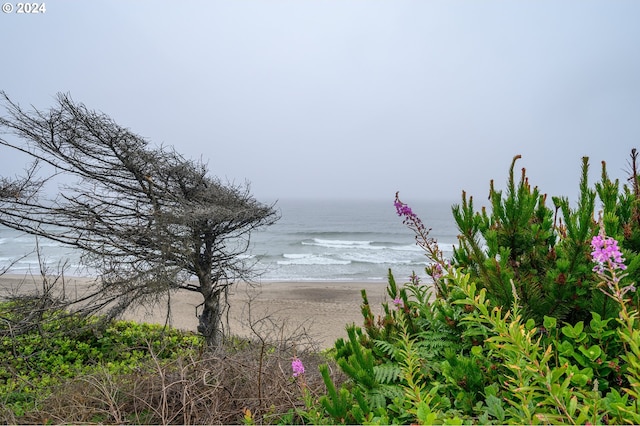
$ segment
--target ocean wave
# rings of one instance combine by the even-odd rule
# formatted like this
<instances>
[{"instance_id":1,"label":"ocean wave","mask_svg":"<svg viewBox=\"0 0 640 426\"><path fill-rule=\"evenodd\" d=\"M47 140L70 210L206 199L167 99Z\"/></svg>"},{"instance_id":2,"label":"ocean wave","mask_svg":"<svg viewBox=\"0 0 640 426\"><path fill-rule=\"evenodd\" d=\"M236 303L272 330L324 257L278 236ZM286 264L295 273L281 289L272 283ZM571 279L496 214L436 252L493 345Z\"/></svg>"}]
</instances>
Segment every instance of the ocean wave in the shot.
<instances>
[{"instance_id":1,"label":"ocean wave","mask_svg":"<svg viewBox=\"0 0 640 426\"><path fill-rule=\"evenodd\" d=\"M293 253L281 255L286 260L276 260L277 265L344 265L357 264L380 265L412 265L424 267L428 264L422 257L418 259L408 259L405 257L396 257L386 256L382 253L372 252L353 252L351 253L325 254Z\"/></svg>"},{"instance_id":2,"label":"ocean wave","mask_svg":"<svg viewBox=\"0 0 640 426\"><path fill-rule=\"evenodd\" d=\"M346 236L370 236L373 234L380 236L388 236L397 237L397 233L392 232L376 231L355 231L350 229L349 231L328 231L320 230L316 231L308 229L310 230L282 232L285 234L291 236L308 236L317 237L328 239L341 239Z\"/></svg>"},{"instance_id":3,"label":"ocean wave","mask_svg":"<svg viewBox=\"0 0 640 426\"><path fill-rule=\"evenodd\" d=\"M299 244L306 246L313 246L332 249L346 250L381 251L394 251L418 253L424 252L424 249L414 243L410 244L399 243L380 241L358 240L339 240L314 238L310 239L302 240ZM452 253L457 244L449 243L440 243L439 247L445 254Z\"/></svg>"},{"instance_id":4,"label":"ocean wave","mask_svg":"<svg viewBox=\"0 0 640 426\"><path fill-rule=\"evenodd\" d=\"M334 240L326 239L314 238L312 239L304 240L300 243L303 245L317 246L331 248L343 248L347 247L358 248L367 248L371 247L372 241L346 240Z\"/></svg>"},{"instance_id":5,"label":"ocean wave","mask_svg":"<svg viewBox=\"0 0 640 426\"><path fill-rule=\"evenodd\" d=\"M301 244L307 246L316 246L325 248L340 249L365 250L389 250L412 251L421 251L421 249L414 244L410 245L404 244L399 244L388 242L381 242L357 240L337 240L314 238L301 241Z\"/></svg>"},{"instance_id":6,"label":"ocean wave","mask_svg":"<svg viewBox=\"0 0 640 426\"><path fill-rule=\"evenodd\" d=\"M283 257L288 260L278 260L276 263L279 265L347 265L351 263L351 261L332 258L318 255L308 254L284 254Z\"/></svg>"},{"instance_id":7,"label":"ocean wave","mask_svg":"<svg viewBox=\"0 0 640 426\"><path fill-rule=\"evenodd\" d=\"M354 263L358 263L378 265L414 265L418 266L427 264L427 262L417 261L409 259L403 258L399 258L393 259L389 257L375 256L368 256L364 253L354 253L341 256L344 259Z\"/></svg>"}]
</instances>

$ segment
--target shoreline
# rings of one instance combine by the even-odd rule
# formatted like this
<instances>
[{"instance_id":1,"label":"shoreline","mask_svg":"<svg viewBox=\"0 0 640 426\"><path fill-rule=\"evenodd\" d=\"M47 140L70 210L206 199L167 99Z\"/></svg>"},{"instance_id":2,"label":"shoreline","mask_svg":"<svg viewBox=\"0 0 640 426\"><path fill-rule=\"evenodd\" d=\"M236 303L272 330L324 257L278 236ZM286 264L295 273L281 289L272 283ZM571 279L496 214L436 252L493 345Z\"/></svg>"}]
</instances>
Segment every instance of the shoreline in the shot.
<instances>
[{"instance_id":1,"label":"shoreline","mask_svg":"<svg viewBox=\"0 0 640 426\"><path fill-rule=\"evenodd\" d=\"M228 300L230 305L227 316L230 333L237 336L262 338L266 340L301 339L298 345L316 344L320 350L330 348L339 337L347 338L346 327L350 324L363 325L363 320L360 308L362 301L361 290L365 290L374 315L380 315L382 311L381 303L389 299L386 293L386 281L266 281L258 284L237 283L230 287ZM197 308L202 302L202 295L197 292L182 290L173 293L168 301L166 297L157 305L147 307L141 306L128 310L121 319L143 322L164 324L167 317L167 307L170 306L170 326L196 332L198 323ZM0 276L0 299L4 298L8 290L19 291L25 286L35 289L41 277L32 275L4 274ZM91 284L93 277L64 277L66 290L79 291Z\"/></svg>"}]
</instances>

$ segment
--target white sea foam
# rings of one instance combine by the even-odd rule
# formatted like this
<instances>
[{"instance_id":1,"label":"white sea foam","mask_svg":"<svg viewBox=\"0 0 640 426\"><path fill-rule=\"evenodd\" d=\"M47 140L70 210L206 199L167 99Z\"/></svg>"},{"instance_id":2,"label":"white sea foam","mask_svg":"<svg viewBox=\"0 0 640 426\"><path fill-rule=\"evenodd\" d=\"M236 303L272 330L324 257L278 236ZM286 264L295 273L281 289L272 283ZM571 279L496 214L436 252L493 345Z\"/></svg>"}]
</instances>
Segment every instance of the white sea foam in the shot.
<instances>
[{"instance_id":1,"label":"white sea foam","mask_svg":"<svg viewBox=\"0 0 640 426\"><path fill-rule=\"evenodd\" d=\"M300 259L305 258L310 256L309 254L303 253L297 253L295 254L283 254L283 257L290 259Z\"/></svg>"},{"instance_id":2,"label":"white sea foam","mask_svg":"<svg viewBox=\"0 0 640 426\"><path fill-rule=\"evenodd\" d=\"M380 253L354 252L349 253L340 254L340 258L354 262L366 263L378 265L402 265L419 264L419 262L415 262L414 260L403 257L391 256L391 253L384 252ZM426 262L424 262L425 266Z\"/></svg>"},{"instance_id":3,"label":"white sea foam","mask_svg":"<svg viewBox=\"0 0 640 426\"><path fill-rule=\"evenodd\" d=\"M417 244L412 244L410 245L405 245L393 246L387 247L391 250L397 251L416 252L423 252L423 249L416 245Z\"/></svg>"},{"instance_id":4,"label":"white sea foam","mask_svg":"<svg viewBox=\"0 0 640 426\"><path fill-rule=\"evenodd\" d=\"M347 265L351 263L351 261L347 260L336 259L322 256L306 254L284 254L283 257L289 260L281 260L277 261L277 265Z\"/></svg>"},{"instance_id":5,"label":"white sea foam","mask_svg":"<svg viewBox=\"0 0 640 426\"><path fill-rule=\"evenodd\" d=\"M334 240L330 240L315 238L311 240L305 240L301 242L302 245L315 246L330 248L348 248L371 249L377 249L383 247L377 247L370 245L373 243L370 241L356 241Z\"/></svg>"},{"instance_id":6,"label":"white sea foam","mask_svg":"<svg viewBox=\"0 0 640 426\"><path fill-rule=\"evenodd\" d=\"M315 246L327 248L342 249L365 250L386 250L409 251L422 251L422 249L415 244L399 245L391 243L380 243L372 241L348 240L330 240L315 238L311 240L303 240L300 244L307 246Z\"/></svg>"}]
</instances>

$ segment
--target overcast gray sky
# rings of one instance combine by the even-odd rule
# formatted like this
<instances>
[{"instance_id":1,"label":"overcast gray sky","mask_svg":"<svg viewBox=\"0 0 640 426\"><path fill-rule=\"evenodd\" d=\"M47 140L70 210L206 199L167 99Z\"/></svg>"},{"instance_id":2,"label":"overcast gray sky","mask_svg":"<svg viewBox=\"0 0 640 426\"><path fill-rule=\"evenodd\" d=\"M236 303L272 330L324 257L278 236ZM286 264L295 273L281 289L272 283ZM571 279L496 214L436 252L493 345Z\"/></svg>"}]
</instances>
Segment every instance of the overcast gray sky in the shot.
<instances>
[{"instance_id":1,"label":"overcast gray sky","mask_svg":"<svg viewBox=\"0 0 640 426\"><path fill-rule=\"evenodd\" d=\"M512 156L522 154L520 165L528 169L531 182L550 194L576 196L581 157L590 156L593 176L598 177L601 160L607 161L611 176L624 178L630 148L640 145L640 2L636 0L523 1L455 0L439 1L305 1L236 0L232 1L47 1L45 14L0 13L0 33L3 45L0 72L0 88L23 106L50 107L57 92L69 92L75 100L104 113L156 144L169 144L190 158L202 157L216 176L237 182L250 181L254 195L263 199L314 197L392 198L397 189L405 199L433 198L458 199L461 190L485 200L490 178L502 189ZM0 151L0 166L4 173L19 171L19 162L4 148Z\"/></svg>"}]
</instances>

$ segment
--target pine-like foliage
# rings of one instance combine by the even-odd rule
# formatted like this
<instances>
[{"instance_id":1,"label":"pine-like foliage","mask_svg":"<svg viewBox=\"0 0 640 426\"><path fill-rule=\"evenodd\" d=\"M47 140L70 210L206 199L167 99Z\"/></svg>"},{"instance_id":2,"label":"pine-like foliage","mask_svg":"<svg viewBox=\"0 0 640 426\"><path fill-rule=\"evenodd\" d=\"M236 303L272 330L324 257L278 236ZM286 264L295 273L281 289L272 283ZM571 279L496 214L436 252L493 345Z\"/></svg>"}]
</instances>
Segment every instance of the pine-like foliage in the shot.
<instances>
[{"instance_id":1,"label":"pine-like foliage","mask_svg":"<svg viewBox=\"0 0 640 426\"><path fill-rule=\"evenodd\" d=\"M601 201L601 218L605 233L620 242L627 267L626 272L627 276L625 280L629 283L640 283L640 256L636 255L640 252L640 178L638 170L638 151L633 149L630 156L628 185L623 185L622 189L618 180L612 181L607 173L606 164L602 163L601 181L595 185L598 196ZM638 295L636 293L633 298L636 306L640 306Z\"/></svg>"},{"instance_id":2,"label":"pine-like foliage","mask_svg":"<svg viewBox=\"0 0 640 426\"><path fill-rule=\"evenodd\" d=\"M553 197L554 211L546 205L547 196L531 185L523 167L517 184L514 170L518 156L512 162L505 192L495 189L492 180L490 188L491 211L484 208L479 212L475 212L472 198L463 193L461 204L453 206L453 215L460 231L459 245L454 251L454 265L465 269L484 287L498 306L511 306L514 300L513 285L522 306L522 313L525 318L532 318L539 324L546 315L573 323L590 318L590 312L595 311L606 317L616 316L616 309L597 288L597 282L592 273L590 240L599 230L594 214L596 203L596 191L588 188L588 158L583 158L579 200L573 209L566 197ZM623 224L617 222L619 215L632 219L634 206L637 212L637 197L628 195L619 197L617 183L612 184L603 170L603 182L596 187L605 207L605 223L622 233L627 229L634 229L626 219Z\"/></svg>"}]
</instances>

